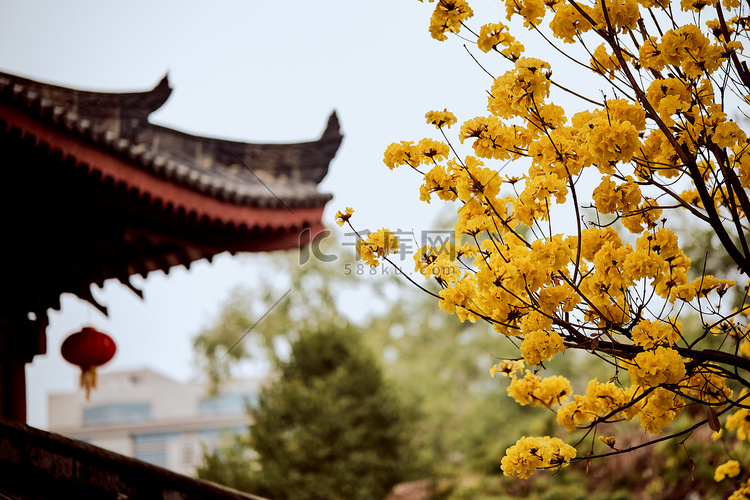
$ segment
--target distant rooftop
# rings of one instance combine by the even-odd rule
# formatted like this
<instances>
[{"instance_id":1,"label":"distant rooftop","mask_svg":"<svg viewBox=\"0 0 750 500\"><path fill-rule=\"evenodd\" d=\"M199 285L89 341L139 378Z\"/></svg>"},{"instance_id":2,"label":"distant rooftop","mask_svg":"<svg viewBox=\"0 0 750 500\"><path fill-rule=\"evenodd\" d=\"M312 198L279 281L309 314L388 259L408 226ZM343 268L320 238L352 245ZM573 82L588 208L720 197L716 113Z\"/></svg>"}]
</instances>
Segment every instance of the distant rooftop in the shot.
<instances>
[{"instance_id":1,"label":"distant rooftop","mask_svg":"<svg viewBox=\"0 0 750 500\"><path fill-rule=\"evenodd\" d=\"M77 90L39 82L0 72L0 99L18 106L28 113L118 155L150 172L218 199L232 204L266 207L288 207L316 205L330 200L331 196L317 192L317 185L325 176L342 139L336 114L332 112L321 138L312 142L289 144L253 144L191 135L149 123L148 116L166 102L172 92L166 76L151 91L132 93L106 93Z\"/></svg>"}]
</instances>

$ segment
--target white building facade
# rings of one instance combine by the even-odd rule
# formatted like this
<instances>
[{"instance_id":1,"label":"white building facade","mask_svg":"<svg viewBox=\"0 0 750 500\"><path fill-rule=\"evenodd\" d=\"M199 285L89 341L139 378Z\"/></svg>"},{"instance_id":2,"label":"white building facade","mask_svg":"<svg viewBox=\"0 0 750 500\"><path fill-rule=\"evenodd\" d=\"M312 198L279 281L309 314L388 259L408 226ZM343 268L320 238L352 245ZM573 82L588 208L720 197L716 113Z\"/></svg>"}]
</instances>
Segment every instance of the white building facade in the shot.
<instances>
[{"instance_id":1,"label":"white building facade","mask_svg":"<svg viewBox=\"0 0 750 500\"><path fill-rule=\"evenodd\" d=\"M206 387L199 384L178 382L150 369L99 374L97 386L88 402L83 390L66 394L49 395L49 430L76 439L186 475L195 475L196 468L201 464L205 450L211 451L231 443L234 435L245 433L250 422L246 407L256 404L260 388L260 380L245 380L226 383L219 394L210 395Z\"/></svg>"}]
</instances>

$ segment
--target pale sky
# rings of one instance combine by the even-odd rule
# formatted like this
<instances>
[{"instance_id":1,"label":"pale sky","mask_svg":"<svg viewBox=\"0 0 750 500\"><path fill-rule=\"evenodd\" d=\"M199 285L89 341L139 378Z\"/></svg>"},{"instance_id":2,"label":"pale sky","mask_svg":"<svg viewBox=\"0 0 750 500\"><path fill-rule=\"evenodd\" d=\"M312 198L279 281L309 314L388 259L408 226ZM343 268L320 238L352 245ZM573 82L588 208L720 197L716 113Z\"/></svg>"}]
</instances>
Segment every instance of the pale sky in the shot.
<instances>
[{"instance_id":1,"label":"pale sky","mask_svg":"<svg viewBox=\"0 0 750 500\"><path fill-rule=\"evenodd\" d=\"M449 108L463 120L483 113L491 80L471 59L459 43L438 43L427 32L432 5L414 0L381 0L361 3L350 0L290 1L131 1L127 2L0 0L0 70L49 83L95 91L143 91L152 88L167 72L174 91L164 107L152 115L153 122L190 133L251 142L288 142L316 140L323 131L329 113L336 109L345 139L320 189L335 196L327 208L324 222L332 226L335 211L350 205L356 209L355 224L358 228L424 229L429 227L438 207L418 202L419 179L409 171L389 172L382 162L382 153L390 142L435 135L423 118L427 110ZM78 369L62 360L58 350L64 338L89 323L111 334L118 344L118 354L102 371L149 366L182 381L196 375L191 363L191 337L211 322L231 290L239 284L250 288L264 270L251 255L234 259L222 254L213 264L197 261L188 272L182 266L135 282L146 293L143 302L118 282L108 282L102 291L94 287L94 296L110 309L109 319L73 296L63 295L61 312L51 311L47 355L38 357L27 367L29 424L45 428L47 394L76 389Z\"/></svg>"}]
</instances>

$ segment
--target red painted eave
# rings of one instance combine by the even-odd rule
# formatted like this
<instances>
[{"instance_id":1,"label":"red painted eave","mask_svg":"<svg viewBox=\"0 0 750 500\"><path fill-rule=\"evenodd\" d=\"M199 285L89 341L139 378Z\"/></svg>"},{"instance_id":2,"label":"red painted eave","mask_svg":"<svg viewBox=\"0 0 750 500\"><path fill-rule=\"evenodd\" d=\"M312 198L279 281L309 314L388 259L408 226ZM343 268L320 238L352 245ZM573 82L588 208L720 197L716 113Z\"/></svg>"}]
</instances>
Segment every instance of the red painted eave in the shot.
<instances>
[{"instance_id":1,"label":"red painted eave","mask_svg":"<svg viewBox=\"0 0 750 500\"><path fill-rule=\"evenodd\" d=\"M233 228L287 231L297 232L305 228L312 228L314 235L322 229L321 221L324 205L308 207L256 207L232 204L209 196L155 175L109 152L87 142L81 138L61 130L8 104L0 102L0 119L6 121L8 130L19 129L23 138L31 136L37 145L46 144L51 152L59 151L63 160L72 159L76 167L86 168L90 175L98 172L103 180L110 179L117 185L125 186L127 190L149 198L152 204L175 213L183 213L190 218L199 221L208 221ZM277 242L267 249L279 248ZM292 246L298 246L298 241Z\"/></svg>"}]
</instances>

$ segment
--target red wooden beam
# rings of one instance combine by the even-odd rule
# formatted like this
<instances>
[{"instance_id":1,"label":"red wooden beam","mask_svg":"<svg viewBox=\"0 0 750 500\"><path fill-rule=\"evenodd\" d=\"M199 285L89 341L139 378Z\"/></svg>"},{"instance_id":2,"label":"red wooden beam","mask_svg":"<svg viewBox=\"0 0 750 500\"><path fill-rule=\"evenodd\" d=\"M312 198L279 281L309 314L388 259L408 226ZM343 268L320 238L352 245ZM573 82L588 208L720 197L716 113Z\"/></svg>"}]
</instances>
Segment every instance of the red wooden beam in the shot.
<instances>
[{"instance_id":1,"label":"red wooden beam","mask_svg":"<svg viewBox=\"0 0 750 500\"><path fill-rule=\"evenodd\" d=\"M320 226L324 206L286 208L282 207L263 208L227 203L156 175L90 143L79 137L65 132L10 105L0 102L0 116L8 122L8 129L17 128L26 136L33 137L37 144L44 143L48 145L51 152L60 151L63 159L72 158L76 165L101 173L103 179L111 178L115 184L123 183L143 196L149 194L153 203L161 202L163 207L171 206L174 213L181 209L199 220L205 217L214 222L235 227L295 229Z\"/></svg>"}]
</instances>

